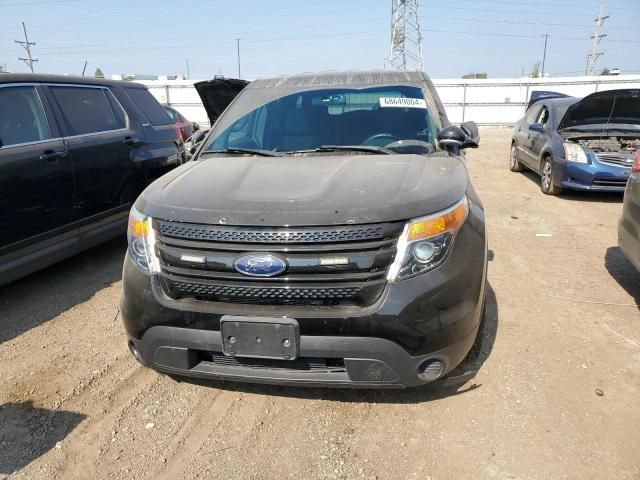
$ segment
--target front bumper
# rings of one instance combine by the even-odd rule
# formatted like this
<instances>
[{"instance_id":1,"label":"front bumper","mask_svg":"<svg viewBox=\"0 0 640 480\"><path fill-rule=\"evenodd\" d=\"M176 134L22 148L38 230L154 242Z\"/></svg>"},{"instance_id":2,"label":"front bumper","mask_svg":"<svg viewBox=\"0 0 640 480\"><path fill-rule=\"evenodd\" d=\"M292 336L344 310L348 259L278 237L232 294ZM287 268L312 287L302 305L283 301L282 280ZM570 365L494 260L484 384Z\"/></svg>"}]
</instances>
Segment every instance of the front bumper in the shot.
<instances>
[{"instance_id":1,"label":"front bumper","mask_svg":"<svg viewBox=\"0 0 640 480\"><path fill-rule=\"evenodd\" d=\"M467 221L460 230L447 260L435 270L411 279L389 284L376 303L368 307L337 307L227 304L193 300L173 300L164 293L156 278L141 274L127 255L124 266L121 312L126 331L139 360L145 365L163 372L189 376L306 386L409 387L427 383L417 377L418 367L426 360L440 360L444 365L444 374L451 372L465 357L474 343L482 315L486 280L487 250L483 212L481 206L473 204ZM299 359L326 361L334 366L333 358L342 368L306 370L287 367L286 363L245 365L233 364L221 357L220 320L223 315L294 318L298 321L300 334Z\"/></svg>"},{"instance_id":2,"label":"front bumper","mask_svg":"<svg viewBox=\"0 0 640 480\"><path fill-rule=\"evenodd\" d=\"M557 162L557 167L559 174L556 178L560 179L559 186L569 189L588 191L617 192L624 192L626 184L630 174L630 169L601 163L593 159L590 155L590 163L585 164L563 161Z\"/></svg>"},{"instance_id":3,"label":"front bumper","mask_svg":"<svg viewBox=\"0 0 640 480\"><path fill-rule=\"evenodd\" d=\"M462 341L430 354L413 357L396 343L386 339L362 337L300 336L299 359L340 359L340 367L321 369L294 369L287 366L288 360L268 362L246 362L229 366L229 362L217 362L215 358L220 358L222 350L220 331L198 330L174 327L157 326L147 330L141 339L130 339L130 347L136 350L143 365L165 373L201 378L297 386L376 388L399 388L417 386L425 383L417 378L419 366L426 361L438 360L443 362L447 373L462 361L473 345L479 327L474 328ZM467 374L463 380L467 380L473 376Z\"/></svg>"}]
</instances>

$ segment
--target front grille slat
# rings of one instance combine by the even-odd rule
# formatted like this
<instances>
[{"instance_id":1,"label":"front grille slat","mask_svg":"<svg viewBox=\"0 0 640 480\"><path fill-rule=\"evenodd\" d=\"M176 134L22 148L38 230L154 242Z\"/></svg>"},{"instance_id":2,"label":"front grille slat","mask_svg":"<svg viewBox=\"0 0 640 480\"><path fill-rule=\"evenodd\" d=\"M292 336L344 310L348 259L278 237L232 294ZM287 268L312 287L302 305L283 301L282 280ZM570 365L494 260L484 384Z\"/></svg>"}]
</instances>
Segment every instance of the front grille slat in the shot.
<instances>
[{"instance_id":1,"label":"front grille slat","mask_svg":"<svg viewBox=\"0 0 640 480\"><path fill-rule=\"evenodd\" d=\"M593 180L592 184L596 186L613 187L625 187L627 183L627 180L621 179L611 179L597 178Z\"/></svg>"},{"instance_id":2,"label":"front grille slat","mask_svg":"<svg viewBox=\"0 0 640 480\"><path fill-rule=\"evenodd\" d=\"M378 271L374 272L354 272L299 274L288 274L281 276L268 278L260 278L261 282L279 283L296 282L349 282L382 278L386 275L386 271ZM168 265L163 265L163 270L170 274L179 276L215 280L242 281L246 281L247 277L239 273L233 272L229 272L198 270L176 267Z\"/></svg>"},{"instance_id":3,"label":"front grille slat","mask_svg":"<svg viewBox=\"0 0 640 480\"><path fill-rule=\"evenodd\" d=\"M334 305L347 302L355 303L358 296L362 294L365 289L363 285L346 284L338 286L323 286L319 285L307 286L239 285L185 281L174 279L165 279L168 290L175 297L190 297L200 300L210 300L219 302L261 304L300 305ZM368 289L376 285L368 285Z\"/></svg>"},{"instance_id":4,"label":"front grille slat","mask_svg":"<svg viewBox=\"0 0 640 480\"><path fill-rule=\"evenodd\" d=\"M597 153L596 157L600 162L616 166L620 166L631 169L632 165L632 155L629 153L623 153L607 152L605 153Z\"/></svg>"},{"instance_id":5,"label":"front grille slat","mask_svg":"<svg viewBox=\"0 0 640 480\"><path fill-rule=\"evenodd\" d=\"M187 224L158 221L159 233L163 236L175 238L213 242L252 243L296 244L301 243L324 243L345 242L380 239L384 237L385 231L384 226L353 226L326 228L288 229L254 228L245 228Z\"/></svg>"},{"instance_id":6,"label":"front grille slat","mask_svg":"<svg viewBox=\"0 0 640 480\"><path fill-rule=\"evenodd\" d=\"M295 228L243 227L186 224L159 220L153 220L156 234L156 254L161 262L160 283L166 295L177 300L189 300L252 305L282 305L335 307L340 306L370 306L380 297L386 284L386 274L395 256L397 239L404 226L402 222L369 225ZM288 266L284 273L273 277L258 278L245 275L235 270L235 261L245 255L258 252L267 252L281 257Z\"/></svg>"},{"instance_id":7,"label":"front grille slat","mask_svg":"<svg viewBox=\"0 0 640 480\"><path fill-rule=\"evenodd\" d=\"M308 251L331 253L332 252L353 252L383 248L390 248L394 246L395 238L387 238L379 240L372 240L360 242L338 243L330 243L324 244L320 243L310 244L289 244L285 243L271 244L215 242L206 242L180 239L158 235L156 240L167 246L182 249L200 250L203 254L209 251L226 252L259 252L263 251L273 253L286 251L292 253L304 253Z\"/></svg>"}]
</instances>

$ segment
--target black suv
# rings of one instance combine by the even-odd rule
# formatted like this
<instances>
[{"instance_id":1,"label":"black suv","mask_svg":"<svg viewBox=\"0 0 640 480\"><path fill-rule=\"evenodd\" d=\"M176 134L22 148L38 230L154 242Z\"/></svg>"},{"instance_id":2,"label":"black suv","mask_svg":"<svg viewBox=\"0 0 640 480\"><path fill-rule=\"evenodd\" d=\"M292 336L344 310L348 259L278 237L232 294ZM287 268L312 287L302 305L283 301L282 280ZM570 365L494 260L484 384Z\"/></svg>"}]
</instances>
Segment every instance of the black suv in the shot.
<instances>
[{"instance_id":1,"label":"black suv","mask_svg":"<svg viewBox=\"0 0 640 480\"><path fill-rule=\"evenodd\" d=\"M133 201L149 183L184 161L185 155L180 133L170 117L144 86L133 83L48 75L6 74L0 76L0 243L0 286L125 232L128 212Z\"/></svg>"},{"instance_id":2,"label":"black suv","mask_svg":"<svg viewBox=\"0 0 640 480\"><path fill-rule=\"evenodd\" d=\"M451 127L433 85L423 72L371 71L301 75L257 80L248 85L223 79L195 84L212 119L231 101L198 148L195 159L154 182L137 200L130 214L128 254L124 263L121 311L133 356L145 365L170 374L306 386L399 387L417 386L442 378L464 360L476 340L484 305L487 253L483 205L470 182L461 148L478 147L478 129L472 122Z\"/></svg>"}]
</instances>

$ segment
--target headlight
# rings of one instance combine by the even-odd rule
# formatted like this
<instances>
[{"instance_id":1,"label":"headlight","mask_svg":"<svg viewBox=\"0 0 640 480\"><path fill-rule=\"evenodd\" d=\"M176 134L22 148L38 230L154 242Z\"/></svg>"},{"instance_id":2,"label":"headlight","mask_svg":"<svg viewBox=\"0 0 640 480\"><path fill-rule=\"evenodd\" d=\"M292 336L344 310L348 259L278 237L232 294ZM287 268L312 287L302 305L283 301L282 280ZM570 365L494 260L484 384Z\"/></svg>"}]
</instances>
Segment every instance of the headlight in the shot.
<instances>
[{"instance_id":1,"label":"headlight","mask_svg":"<svg viewBox=\"0 0 640 480\"><path fill-rule=\"evenodd\" d=\"M567 161L579 163L588 163L586 154L584 150L581 145L574 143L564 142L565 157Z\"/></svg>"},{"instance_id":2,"label":"headlight","mask_svg":"<svg viewBox=\"0 0 640 480\"><path fill-rule=\"evenodd\" d=\"M406 225L398 241L396 258L390 268L387 279L391 282L410 278L434 269L443 262L451 248L456 234L467 218L469 212L468 199L465 197L448 210L432 215L412 220Z\"/></svg>"},{"instance_id":3,"label":"headlight","mask_svg":"<svg viewBox=\"0 0 640 480\"><path fill-rule=\"evenodd\" d=\"M147 274L152 273L157 273L159 270L159 263L154 253L153 248L155 240L151 217L147 217L142 214L132 207L129 218L127 237L128 241L128 252L135 265L142 271Z\"/></svg>"}]
</instances>

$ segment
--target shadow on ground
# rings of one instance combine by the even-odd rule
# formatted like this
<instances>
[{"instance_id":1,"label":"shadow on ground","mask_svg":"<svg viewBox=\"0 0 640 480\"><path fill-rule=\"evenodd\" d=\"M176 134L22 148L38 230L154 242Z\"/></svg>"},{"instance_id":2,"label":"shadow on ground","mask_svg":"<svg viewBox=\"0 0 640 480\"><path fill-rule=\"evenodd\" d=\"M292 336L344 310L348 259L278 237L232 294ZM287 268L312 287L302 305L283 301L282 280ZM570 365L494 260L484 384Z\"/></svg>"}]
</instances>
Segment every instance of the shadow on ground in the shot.
<instances>
[{"instance_id":1,"label":"shadow on ground","mask_svg":"<svg viewBox=\"0 0 640 480\"><path fill-rule=\"evenodd\" d=\"M86 417L82 414L64 411L56 411L34 407L32 403L30 401L21 403L8 403L0 406L0 474L11 474L27 465L48 451L55 447L56 443L62 440Z\"/></svg>"},{"instance_id":2,"label":"shadow on ground","mask_svg":"<svg viewBox=\"0 0 640 480\"><path fill-rule=\"evenodd\" d=\"M623 203L623 192L595 192L585 191L567 190L565 189L556 197L562 200L582 202L616 203ZM540 176L532 171L530 170L524 170L521 175L535 183L539 189L540 183ZM539 195L544 195L541 190Z\"/></svg>"},{"instance_id":3,"label":"shadow on ground","mask_svg":"<svg viewBox=\"0 0 640 480\"><path fill-rule=\"evenodd\" d=\"M627 293L632 296L636 305L640 305L640 273L635 268L627 259L619 247L609 247L605 255L605 266L608 272Z\"/></svg>"},{"instance_id":4,"label":"shadow on ground","mask_svg":"<svg viewBox=\"0 0 640 480\"><path fill-rule=\"evenodd\" d=\"M288 387L232 382L210 381L185 377L173 377L178 381L239 392L274 396L324 400L353 403L367 402L384 403L422 403L461 394L482 387L471 379L470 385L461 388L457 386L445 387L438 383L404 390L370 390ZM497 333L499 312L496 296L491 286L487 283L485 314L481 323L478 336L469 354L463 363L451 373L460 373L471 370L479 371L491 353Z\"/></svg>"},{"instance_id":5,"label":"shadow on ground","mask_svg":"<svg viewBox=\"0 0 640 480\"><path fill-rule=\"evenodd\" d=\"M89 299L98 291L120 280L123 260L126 249L126 237L116 239L35 273L0 288L0 343L7 341L26 331L52 319L76 305Z\"/></svg>"}]
</instances>

